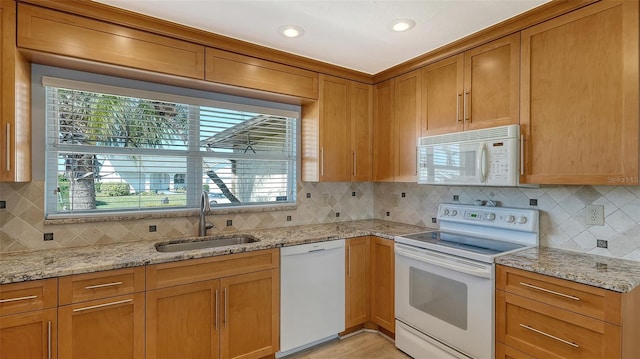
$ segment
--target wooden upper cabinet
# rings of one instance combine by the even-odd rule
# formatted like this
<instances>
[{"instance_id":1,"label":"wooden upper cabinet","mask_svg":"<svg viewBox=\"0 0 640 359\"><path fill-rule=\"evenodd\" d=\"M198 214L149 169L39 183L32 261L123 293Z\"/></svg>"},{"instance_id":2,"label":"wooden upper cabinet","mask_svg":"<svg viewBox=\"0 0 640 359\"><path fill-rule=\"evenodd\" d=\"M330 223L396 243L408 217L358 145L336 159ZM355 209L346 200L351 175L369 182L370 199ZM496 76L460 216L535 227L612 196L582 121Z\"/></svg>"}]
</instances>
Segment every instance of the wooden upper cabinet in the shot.
<instances>
[{"instance_id":1,"label":"wooden upper cabinet","mask_svg":"<svg viewBox=\"0 0 640 359\"><path fill-rule=\"evenodd\" d=\"M602 1L522 31L521 133L524 137L525 174L520 179L520 183L549 184L575 184L638 185L639 100L638 47L638 1Z\"/></svg>"},{"instance_id":2,"label":"wooden upper cabinet","mask_svg":"<svg viewBox=\"0 0 640 359\"><path fill-rule=\"evenodd\" d=\"M372 85L364 84L354 82L350 82L350 114L351 136L351 151L352 155L351 168L351 181L361 182L370 181L372 172Z\"/></svg>"},{"instance_id":3,"label":"wooden upper cabinet","mask_svg":"<svg viewBox=\"0 0 640 359\"><path fill-rule=\"evenodd\" d=\"M206 62L205 79L210 81L294 96L303 98L318 99L318 73L251 57L210 48L206 48Z\"/></svg>"},{"instance_id":4,"label":"wooden upper cabinet","mask_svg":"<svg viewBox=\"0 0 640 359\"><path fill-rule=\"evenodd\" d=\"M204 46L105 22L23 4L18 4L18 46L21 48L133 68L197 79L204 79Z\"/></svg>"},{"instance_id":5,"label":"wooden upper cabinet","mask_svg":"<svg viewBox=\"0 0 640 359\"><path fill-rule=\"evenodd\" d=\"M376 182L392 182L394 178L395 164L394 160L395 156L395 139L393 102L395 93L394 80L388 80L374 86L373 105L373 161L372 180Z\"/></svg>"},{"instance_id":6,"label":"wooden upper cabinet","mask_svg":"<svg viewBox=\"0 0 640 359\"><path fill-rule=\"evenodd\" d=\"M320 181L348 181L351 175L350 171L351 167L351 148L350 144L351 134L351 127L349 124L349 109L350 105L348 97L349 89L349 81L343 79L322 75L320 85L320 105L319 109L320 127Z\"/></svg>"},{"instance_id":7,"label":"wooden upper cabinet","mask_svg":"<svg viewBox=\"0 0 640 359\"><path fill-rule=\"evenodd\" d=\"M520 34L513 34L467 51L463 53L434 63L422 69L423 84L422 89L422 136L431 135L515 124L519 123L519 82Z\"/></svg>"},{"instance_id":8,"label":"wooden upper cabinet","mask_svg":"<svg viewBox=\"0 0 640 359\"><path fill-rule=\"evenodd\" d=\"M319 100L304 105L302 111L302 181L368 181L371 177L371 160L372 86L326 75L320 75L319 94Z\"/></svg>"},{"instance_id":9,"label":"wooden upper cabinet","mask_svg":"<svg viewBox=\"0 0 640 359\"><path fill-rule=\"evenodd\" d=\"M421 91L422 87L421 74L421 70L416 70L394 79L395 85L394 108L394 116L396 147L395 159L395 169L394 178L396 182L415 182L417 179L416 165L417 155L417 136L419 138L421 122Z\"/></svg>"},{"instance_id":10,"label":"wooden upper cabinet","mask_svg":"<svg viewBox=\"0 0 640 359\"><path fill-rule=\"evenodd\" d=\"M0 107L0 182L27 182L31 180L31 126L30 111L31 86L30 65L21 53L16 50L16 2L8 0L0 0L0 7Z\"/></svg>"},{"instance_id":11,"label":"wooden upper cabinet","mask_svg":"<svg viewBox=\"0 0 640 359\"><path fill-rule=\"evenodd\" d=\"M422 69L423 88L422 105L423 112L422 121L422 128L421 132L422 136L462 131L463 127L463 93L464 55L460 54L437 62L427 66Z\"/></svg>"},{"instance_id":12,"label":"wooden upper cabinet","mask_svg":"<svg viewBox=\"0 0 640 359\"><path fill-rule=\"evenodd\" d=\"M464 52L464 105L463 112L464 130L471 130L519 123L519 114L520 34L516 33Z\"/></svg>"}]
</instances>

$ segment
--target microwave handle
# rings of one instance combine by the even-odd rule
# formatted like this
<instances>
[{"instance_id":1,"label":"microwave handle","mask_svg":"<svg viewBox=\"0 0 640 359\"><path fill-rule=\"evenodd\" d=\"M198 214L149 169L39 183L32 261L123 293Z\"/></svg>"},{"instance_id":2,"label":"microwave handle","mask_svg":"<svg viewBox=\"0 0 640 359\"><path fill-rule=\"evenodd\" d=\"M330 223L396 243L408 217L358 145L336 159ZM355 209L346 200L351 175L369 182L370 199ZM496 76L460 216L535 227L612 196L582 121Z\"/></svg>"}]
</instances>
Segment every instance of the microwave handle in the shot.
<instances>
[{"instance_id":1,"label":"microwave handle","mask_svg":"<svg viewBox=\"0 0 640 359\"><path fill-rule=\"evenodd\" d=\"M480 183L484 184L486 181L488 173L488 163L487 165L488 157L486 143L481 143L478 150L479 154L477 161L477 168L479 173L480 179Z\"/></svg>"}]
</instances>

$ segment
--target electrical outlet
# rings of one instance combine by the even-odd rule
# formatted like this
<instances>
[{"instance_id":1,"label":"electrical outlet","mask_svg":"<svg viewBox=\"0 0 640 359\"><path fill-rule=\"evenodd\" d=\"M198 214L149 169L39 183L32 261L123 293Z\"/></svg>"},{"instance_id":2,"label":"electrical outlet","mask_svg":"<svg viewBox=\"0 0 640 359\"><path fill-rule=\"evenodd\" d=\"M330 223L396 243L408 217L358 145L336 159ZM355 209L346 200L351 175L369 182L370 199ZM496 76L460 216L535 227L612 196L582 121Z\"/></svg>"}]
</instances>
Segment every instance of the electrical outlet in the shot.
<instances>
[{"instance_id":1,"label":"electrical outlet","mask_svg":"<svg viewBox=\"0 0 640 359\"><path fill-rule=\"evenodd\" d=\"M150 225L148 229L150 233L151 232L156 232L157 230L157 226L155 225Z\"/></svg>"},{"instance_id":2,"label":"electrical outlet","mask_svg":"<svg viewBox=\"0 0 640 359\"><path fill-rule=\"evenodd\" d=\"M2 200L4 201L0 201L0 209L5 209L6 207L6 201Z\"/></svg>"},{"instance_id":3,"label":"electrical outlet","mask_svg":"<svg viewBox=\"0 0 640 359\"><path fill-rule=\"evenodd\" d=\"M232 221L233 220L226 220L226 226L233 226Z\"/></svg>"},{"instance_id":4,"label":"electrical outlet","mask_svg":"<svg viewBox=\"0 0 640 359\"><path fill-rule=\"evenodd\" d=\"M595 225L604 226L604 205L586 205L586 224L591 225Z\"/></svg>"},{"instance_id":5,"label":"electrical outlet","mask_svg":"<svg viewBox=\"0 0 640 359\"><path fill-rule=\"evenodd\" d=\"M597 240L597 247L600 248L608 248L608 241L606 240Z\"/></svg>"},{"instance_id":6,"label":"electrical outlet","mask_svg":"<svg viewBox=\"0 0 640 359\"><path fill-rule=\"evenodd\" d=\"M536 199L529 199L529 205L532 206L537 206L538 204L538 200Z\"/></svg>"},{"instance_id":7,"label":"electrical outlet","mask_svg":"<svg viewBox=\"0 0 640 359\"><path fill-rule=\"evenodd\" d=\"M392 200L392 206L394 207L398 207L399 205L399 195L397 194L392 194L391 198Z\"/></svg>"},{"instance_id":8,"label":"electrical outlet","mask_svg":"<svg viewBox=\"0 0 640 359\"><path fill-rule=\"evenodd\" d=\"M436 217L432 217L431 219L431 223L437 223L437 221Z\"/></svg>"},{"instance_id":9,"label":"electrical outlet","mask_svg":"<svg viewBox=\"0 0 640 359\"><path fill-rule=\"evenodd\" d=\"M43 236L43 240L46 241L50 241L54 239L54 234L52 233L44 233Z\"/></svg>"},{"instance_id":10,"label":"electrical outlet","mask_svg":"<svg viewBox=\"0 0 640 359\"><path fill-rule=\"evenodd\" d=\"M454 202L458 202L459 200L459 195L453 195L453 200Z\"/></svg>"}]
</instances>

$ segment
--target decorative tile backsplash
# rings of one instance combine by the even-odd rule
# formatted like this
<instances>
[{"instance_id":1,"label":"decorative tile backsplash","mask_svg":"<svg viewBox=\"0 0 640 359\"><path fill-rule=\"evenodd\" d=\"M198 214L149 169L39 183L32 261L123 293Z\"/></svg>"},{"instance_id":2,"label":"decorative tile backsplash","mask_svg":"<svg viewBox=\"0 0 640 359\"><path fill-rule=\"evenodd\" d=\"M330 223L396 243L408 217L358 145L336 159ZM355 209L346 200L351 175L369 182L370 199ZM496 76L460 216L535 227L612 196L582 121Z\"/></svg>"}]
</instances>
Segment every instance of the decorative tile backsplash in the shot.
<instances>
[{"instance_id":1,"label":"decorative tile backsplash","mask_svg":"<svg viewBox=\"0 0 640 359\"><path fill-rule=\"evenodd\" d=\"M540 244L546 246L640 261L640 186L543 186L539 188L507 188L430 186L405 183L298 183L298 207L294 210L267 212L209 215L207 219L217 226L209 234L232 231L348 221L374 218L430 227L438 225L432 223L439 203L453 201L453 196L457 195L460 203L471 203L475 200L493 200L504 206L540 209ZM144 240L161 240L196 235L198 216L89 223L45 225L43 215L44 192L42 180L29 183L19 184L0 183L0 200L6 201L7 209L0 209L0 253L18 251L79 246L94 244ZM604 206L605 226L586 225L585 208L587 204L599 204ZM595 247L597 239L608 240L608 249ZM54 233L54 241L43 241L43 233ZM530 206L530 199L537 199L537 206ZM156 225L157 232L148 232L151 225Z\"/></svg>"},{"instance_id":2,"label":"decorative tile backsplash","mask_svg":"<svg viewBox=\"0 0 640 359\"><path fill-rule=\"evenodd\" d=\"M80 246L118 242L146 240L162 240L197 235L198 216L70 224L44 224L44 181L35 181L30 183L14 184L0 183L0 200L6 201L7 209L0 209L0 253L18 251ZM209 234L260 228L268 228L369 219L373 218L373 183L298 183L298 207L294 210L232 214L208 215L207 220L215 224L215 228L209 231ZM54 233L54 241L43 241L43 233ZM148 231L151 224L156 226L156 232Z\"/></svg>"},{"instance_id":3,"label":"decorative tile backsplash","mask_svg":"<svg viewBox=\"0 0 640 359\"><path fill-rule=\"evenodd\" d=\"M408 183L375 183L374 188L374 218L383 219L424 226L433 226L432 218L436 217L438 204L444 202L452 203L454 195L459 195L459 203L472 203L476 200L493 200L506 207L534 208L540 210L540 244L544 246L602 255L631 259L640 261L640 186L543 186L536 188L453 187L420 185ZM587 225L585 209L588 204L604 205L605 226ZM596 243L597 239L608 240L608 248L597 248ZM537 199L537 206L530 206L530 199Z\"/></svg>"}]
</instances>

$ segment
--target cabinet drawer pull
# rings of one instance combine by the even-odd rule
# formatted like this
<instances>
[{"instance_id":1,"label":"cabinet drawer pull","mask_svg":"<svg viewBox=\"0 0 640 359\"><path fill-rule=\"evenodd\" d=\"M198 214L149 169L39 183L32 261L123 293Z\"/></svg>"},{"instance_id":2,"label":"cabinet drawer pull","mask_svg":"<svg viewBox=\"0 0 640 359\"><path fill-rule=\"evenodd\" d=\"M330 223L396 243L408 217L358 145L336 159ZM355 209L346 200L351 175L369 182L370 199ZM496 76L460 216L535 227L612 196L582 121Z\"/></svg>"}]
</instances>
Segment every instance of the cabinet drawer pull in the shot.
<instances>
[{"instance_id":1,"label":"cabinet drawer pull","mask_svg":"<svg viewBox=\"0 0 640 359\"><path fill-rule=\"evenodd\" d=\"M461 122L460 113L460 99L462 96L462 94L460 93L456 93L457 98L456 105L456 122L459 123Z\"/></svg>"},{"instance_id":2,"label":"cabinet drawer pull","mask_svg":"<svg viewBox=\"0 0 640 359\"><path fill-rule=\"evenodd\" d=\"M215 327L216 331L219 331L219 303L218 294L219 292L216 288L215 293Z\"/></svg>"},{"instance_id":3,"label":"cabinet drawer pull","mask_svg":"<svg viewBox=\"0 0 640 359\"><path fill-rule=\"evenodd\" d=\"M469 98L470 90L467 90L464 95L464 123L471 122L470 119L469 106Z\"/></svg>"},{"instance_id":4,"label":"cabinet drawer pull","mask_svg":"<svg viewBox=\"0 0 640 359\"><path fill-rule=\"evenodd\" d=\"M353 176L356 177L357 175L357 156L356 151L353 151Z\"/></svg>"},{"instance_id":5,"label":"cabinet drawer pull","mask_svg":"<svg viewBox=\"0 0 640 359\"><path fill-rule=\"evenodd\" d=\"M123 284L124 283L120 281L118 282L114 282L110 283L102 284L87 286L85 288L86 290L93 289L103 288L105 287L118 286Z\"/></svg>"},{"instance_id":6,"label":"cabinet drawer pull","mask_svg":"<svg viewBox=\"0 0 640 359\"><path fill-rule=\"evenodd\" d=\"M321 167L320 169L321 173L321 177L324 176L324 152L323 147L321 147L320 152L321 157L320 159L321 163Z\"/></svg>"},{"instance_id":7,"label":"cabinet drawer pull","mask_svg":"<svg viewBox=\"0 0 640 359\"><path fill-rule=\"evenodd\" d=\"M52 329L51 325L52 325L51 321L48 321L47 326L47 358L50 359L51 359L52 355Z\"/></svg>"},{"instance_id":8,"label":"cabinet drawer pull","mask_svg":"<svg viewBox=\"0 0 640 359\"><path fill-rule=\"evenodd\" d=\"M579 299L581 298L570 295L562 293L547 289L543 288L537 286L522 282L520 282L520 285L537 290L552 294L566 298L578 301L581 300Z\"/></svg>"},{"instance_id":9,"label":"cabinet drawer pull","mask_svg":"<svg viewBox=\"0 0 640 359\"><path fill-rule=\"evenodd\" d=\"M555 336L542 331L529 326L524 324L520 324L520 326L526 329L558 341L576 348L580 348L578 347L580 346L572 342L559 338Z\"/></svg>"},{"instance_id":10,"label":"cabinet drawer pull","mask_svg":"<svg viewBox=\"0 0 640 359\"><path fill-rule=\"evenodd\" d=\"M227 325L228 317L227 318L228 312L228 303L227 288L224 288L223 291L225 304L224 302L224 326L226 329Z\"/></svg>"},{"instance_id":11,"label":"cabinet drawer pull","mask_svg":"<svg viewBox=\"0 0 640 359\"><path fill-rule=\"evenodd\" d=\"M6 123L6 150L6 170L8 173L11 169L11 127L10 123Z\"/></svg>"},{"instance_id":12,"label":"cabinet drawer pull","mask_svg":"<svg viewBox=\"0 0 640 359\"><path fill-rule=\"evenodd\" d=\"M19 301L34 299L35 299L39 296L35 295L31 295L31 296L20 297L4 299L0 300L0 303L5 303Z\"/></svg>"},{"instance_id":13,"label":"cabinet drawer pull","mask_svg":"<svg viewBox=\"0 0 640 359\"><path fill-rule=\"evenodd\" d=\"M127 299L125 300L124 300L108 303L91 306L73 309L73 312L78 312L95 309L111 306L127 303L130 303L134 301L131 299Z\"/></svg>"}]
</instances>

